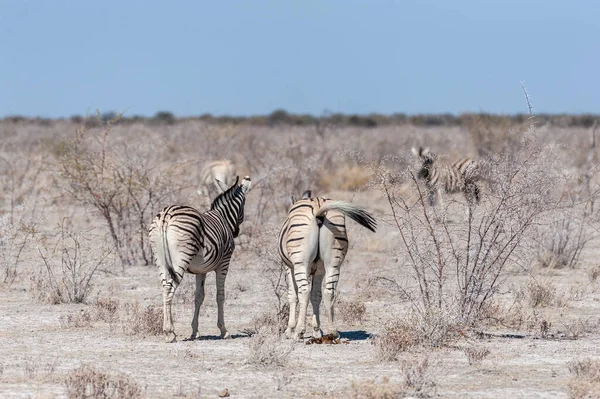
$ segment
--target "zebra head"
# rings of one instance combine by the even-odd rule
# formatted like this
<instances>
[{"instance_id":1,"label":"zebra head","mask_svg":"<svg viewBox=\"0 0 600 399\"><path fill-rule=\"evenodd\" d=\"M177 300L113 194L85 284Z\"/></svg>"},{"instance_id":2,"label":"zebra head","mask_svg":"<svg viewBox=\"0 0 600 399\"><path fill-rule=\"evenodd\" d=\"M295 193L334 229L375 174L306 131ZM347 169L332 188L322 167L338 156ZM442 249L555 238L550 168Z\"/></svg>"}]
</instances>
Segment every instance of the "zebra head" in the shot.
<instances>
[{"instance_id":1,"label":"zebra head","mask_svg":"<svg viewBox=\"0 0 600 399\"><path fill-rule=\"evenodd\" d=\"M434 162L437 157L435 154L430 151L429 147L424 148L420 146L418 150L413 147L411 152L422 161L422 166L418 173L418 177L423 179L427 179L430 173L430 169L433 165Z\"/></svg>"},{"instance_id":2,"label":"zebra head","mask_svg":"<svg viewBox=\"0 0 600 399\"><path fill-rule=\"evenodd\" d=\"M251 189L251 180L249 176L245 176L240 184L238 186L239 176L236 176L236 179L233 185L215 199L211 206L211 211L215 211L220 214L232 230L234 238L239 235L239 226L244 222L244 209L246 197L246 193Z\"/></svg>"}]
</instances>

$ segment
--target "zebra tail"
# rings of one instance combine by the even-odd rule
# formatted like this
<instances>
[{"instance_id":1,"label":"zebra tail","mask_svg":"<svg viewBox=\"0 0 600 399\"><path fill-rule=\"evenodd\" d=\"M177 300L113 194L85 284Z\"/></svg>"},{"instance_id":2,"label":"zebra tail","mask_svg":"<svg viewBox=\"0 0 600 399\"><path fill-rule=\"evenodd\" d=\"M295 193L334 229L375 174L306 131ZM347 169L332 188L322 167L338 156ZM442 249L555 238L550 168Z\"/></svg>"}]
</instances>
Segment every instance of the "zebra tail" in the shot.
<instances>
[{"instance_id":1,"label":"zebra tail","mask_svg":"<svg viewBox=\"0 0 600 399\"><path fill-rule=\"evenodd\" d=\"M360 206L344 201L326 201L317 212L314 216L318 219L323 219L328 210L335 210L340 212L349 217L362 226L374 232L376 231L377 223L374 217Z\"/></svg>"},{"instance_id":2,"label":"zebra tail","mask_svg":"<svg viewBox=\"0 0 600 399\"><path fill-rule=\"evenodd\" d=\"M161 234L161 238L160 242L158 246L158 255L162 261L163 264L170 276L172 280L176 282L176 284L180 284L179 278L175 272L173 267L172 260L168 244L167 232L169 227L167 222L163 221L162 226Z\"/></svg>"}]
</instances>

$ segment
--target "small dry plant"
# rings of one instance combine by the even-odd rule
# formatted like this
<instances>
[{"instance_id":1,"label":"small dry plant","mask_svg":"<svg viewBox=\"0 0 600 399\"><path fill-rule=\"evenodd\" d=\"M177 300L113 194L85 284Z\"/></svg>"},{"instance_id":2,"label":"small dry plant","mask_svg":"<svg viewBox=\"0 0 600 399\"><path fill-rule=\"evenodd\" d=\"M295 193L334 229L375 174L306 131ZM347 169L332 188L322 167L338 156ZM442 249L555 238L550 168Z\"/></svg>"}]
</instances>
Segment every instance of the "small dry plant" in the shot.
<instances>
[{"instance_id":1,"label":"small dry plant","mask_svg":"<svg viewBox=\"0 0 600 399\"><path fill-rule=\"evenodd\" d=\"M485 358L490 354L490 350L487 347L478 345L472 345L465 348L464 352L467 358L469 365L476 365L480 364L483 360Z\"/></svg>"},{"instance_id":2,"label":"small dry plant","mask_svg":"<svg viewBox=\"0 0 600 399\"><path fill-rule=\"evenodd\" d=\"M270 326L266 326L261 328L253 335L250 338L248 346L249 352L245 363L263 366L275 366L282 367L286 365L289 359L290 354L294 348L294 342L287 339L275 329Z\"/></svg>"},{"instance_id":3,"label":"small dry plant","mask_svg":"<svg viewBox=\"0 0 600 399\"><path fill-rule=\"evenodd\" d=\"M159 335L163 333L163 312L162 307L150 306L143 307L137 302L123 304L123 313L121 317L122 328L125 333L133 335Z\"/></svg>"},{"instance_id":4,"label":"small dry plant","mask_svg":"<svg viewBox=\"0 0 600 399\"><path fill-rule=\"evenodd\" d=\"M336 304L336 315L345 323L349 325L359 325L365 320L367 311L364 303L360 301L355 300L351 300L339 299Z\"/></svg>"},{"instance_id":5,"label":"small dry plant","mask_svg":"<svg viewBox=\"0 0 600 399\"><path fill-rule=\"evenodd\" d=\"M63 222L54 237L54 246L50 248L38 244L38 252L44 265L43 269L32 276L30 290L35 298L42 301L55 304L60 303L79 303L85 301L93 286L93 281L98 271L107 269L112 262L112 247L108 246L102 238L95 236L89 232L74 232L68 229Z\"/></svg>"},{"instance_id":6,"label":"small dry plant","mask_svg":"<svg viewBox=\"0 0 600 399\"><path fill-rule=\"evenodd\" d=\"M555 284L548 282L533 280L527 284L526 289L526 296L531 307L546 307L550 306L555 303L557 293Z\"/></svg>"},{"instance_id":7,"label":"small dry plant","mask_svg":"<svg viewBox=\"0 0 600 399\"><path fill-rule=\"evenodd\" d=\"M3 274L2 278L2 282L8 284L14 282L23 259L24 252L32 242L36 235L37 231L36 213L35 208L28 204L16 205L8 212L0 216L0 270Z\"/></svg>"},{"instance_id":8,"label":"small dry plant","mask_svg":"<svg viewBox=\"0 0 600 399\"><path fill-rule=\"evenodd\" d=\"M426 355L424 355L412 360L403 360L401 364L401 370L404 380L404 387L409 395L420 397L425 397L429 396L429 392L434 388L436 384L430 369L430 358Z\"/></svg>"},{"instance_id":9,"label":"small dry plant","mask_svg":"<svg viewBox=\"0 0 600 399\"><path fill-rule=\"evenodd\" d=\"M395 361L401 353L416 345L420 344L422 340L418 327L407 321L396 321L385 326L384 332L373 339L373 343L376 349L375 352L376 358L381 361Z\"/></svg>"},{"instance_id":10,"label":"small dry plant","mask_svg":"<svg viewBox=\"0 0 600 399\"><path fill-rule=\"evenodd\" d=\"M419 356L414 359L405 359L400 364L400 375L402 379L401 383L395 383L391 382L389 377L383 377L380 381L372 380L366 380L352 383L349 392L350 398L363 399L388 399L412 397L424 398L431 397L436 385L434 374L430 369L431 363L428 356Z\"/></svg>"},{"instance_id":11,"label":"small dry plant","mask_svg":"<svg viewBox=\"0 0 600 399\"><path fill-rule=\"evenodd\" d=\"M66 315L60 316L59 320L61 328L88 328L92 326L92 314L87 310L83 309L80 311L70 312Z\"/></svg>"},{"instance_id":12,"label":"small dry plant","mask_svg":"<svg viewBox=\"0 0 600 399\"><path fill-rule=\"evenodd\" d=\"M570 398L578 399L600 397L600 363L597 359L585 358L570 361L567 365L572 377L568 384Z\"/></svg>"},{"instance_id":13,"label":"small dry plant","mask_svg":"<svg viewBox=\"0 0 600 399\"><path fill-rule=\"evenodd\" d=\"M372 380L366 380L358 382L352 382L349 392L349 397L353 399L393 399L405 397L401 384L391 383L389 377L383 377L380 381Z\"/></svg>"},{"instance_id":14,"label":"small dry plant","mask_svg":"<svg viewBox=\"0 0 600 399\"><path fill-rule=\"evenodd\" d=\"M67 393L67 397L71 399L97 398L104 399L119 399L142 398L142 389L139 384L127 376L123 375L112 376L87 365L83 365L69 373L65 381Z\"/></svg>"}]
</instances>

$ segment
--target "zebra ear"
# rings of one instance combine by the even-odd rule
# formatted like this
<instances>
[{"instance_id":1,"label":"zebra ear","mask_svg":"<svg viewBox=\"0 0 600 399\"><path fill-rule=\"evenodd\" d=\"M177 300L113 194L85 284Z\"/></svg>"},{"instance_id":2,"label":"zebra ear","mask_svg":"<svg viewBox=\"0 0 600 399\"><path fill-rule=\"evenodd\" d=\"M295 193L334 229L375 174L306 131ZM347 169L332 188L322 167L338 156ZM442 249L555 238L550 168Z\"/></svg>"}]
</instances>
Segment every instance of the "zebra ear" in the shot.
<instances>
[{"instance_id":1,"label":"zebra ear","mask_svg":"<svg viewBox=\"0 0 600 399\"><path fill-rule=\"evenodd\" d=\"M311 196L312 192L311 190L307 190L303 193L302 197L303 201L305 199L309 199Z\"/></svg>"},{"instance_id":2,"label":"zebra ear","mask_svg":"<svg viewBox=\"0 0 600 399\"><path fill-rule=\"evenodd\" d=\"M242 181L240 185L244 194L251 190L251 180L249 176L245 176ZM237 176L236 179L236 185L239 179L239 176Z\"/></svg>"},{"instance_id":3,"label":"zebra ear","mask_svg":"<svg viewBox=\"0 0 600 399\"><path fill-rule=\"evenodd\" d=\"M218 186L222 192L228 191L229 187L219 179L217 178L215 178L215 180Z\"/></svg>"}]
</instances>

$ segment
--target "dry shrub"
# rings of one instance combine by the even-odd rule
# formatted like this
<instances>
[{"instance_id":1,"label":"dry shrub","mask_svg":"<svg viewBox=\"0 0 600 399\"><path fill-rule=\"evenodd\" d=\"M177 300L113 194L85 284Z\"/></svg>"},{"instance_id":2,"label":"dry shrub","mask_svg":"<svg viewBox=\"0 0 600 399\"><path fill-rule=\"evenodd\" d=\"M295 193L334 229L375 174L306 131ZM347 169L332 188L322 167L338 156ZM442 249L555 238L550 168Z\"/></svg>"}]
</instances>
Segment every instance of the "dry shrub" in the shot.
<instances>
[{"instance_id":1,"label":"dry shrub","mask_svg":"<svg viewBox=\"0 0 600 399\"><path fill-rule=\"evenodd\" d=\"M484 346L473 345L465 348L464 352L467 358L469 365L475 365L480 364L483 360L485 358L490 354L490 350Z\"/></svg>"},{"instance_id":2,"label":"dry shrub","mask_svg":"<svg viewBox=\"0 0 600 399\"><path fill-rule=\"evenodd\" d=\"M544 282L533 280L527 284L526 288L526 292L530 307L546 307L550 306L555 302L556 298L556 286L549 282Z\"/></svg>"},{"instance_id":3,"label":"dry shrub","mask_svg":"<svg viewBox=\"0 0 600 399\"><path fill-rule=\"evenodd\" d=\"M82 365L70 373L66 379L65 383L67 392L67 397L73 399L95 398L106 399L121 399L138 398L142 397L142 390L139 384L127 376L123 375L112 376L87 365Z\"/></svg>"},{"instance_id":4,"label":"dry shrub","mask_svg":"<svg viewBox=\"0 0 600 399\"><path fill-rule=\"evenodd\" d=\"M555 268L575 268L579 261L582 252L585 247L596 235L593 230L588 231L586 228L590 222L587 214L577 215L570 214L563 217L566 212L562 210L561 215L556 216L557 220L552 221L548 227L540 232L540 236L538 240L540 244L538 252L538 261L542 267Z\"/></svg>"},{"instance_id":5,"label":"dry shrub","mask_svg":"<svg viewBox=\"0 0 600 399\"><path fill-rule=\"evenodd\" d=\"M2 283L13 283L16 277L25 252L28 247L35 237L37 232L37 227L35 207L28 204L24 205L14 206L10 211L0 216L0 270L3 274Z\"/></svg>"},{"instance_id":6,"label":"dry shrub","mask_svg":"<svg viewBox=\"0 0 600 399\"><path fill-rule=\"evenodd\" d=\"M568 383L569 393L570 397L578 399L600 397L600 361L590 358L571 360L567 365L569 370L573 377Z\"/></svg>"},{"instance_id":7,"label":"dry shrub","mask_svg":"<svg viewBox=\"0 0 600 399\"><path fill-rule=\"evenodd\" d=\"M276 335L281 335L287 327L289 316L289 304L284 302L281 306L271 311L264 312L253 317L251 325L243 330L248 336L252 336L262 329L267 329Z\"/></svg>"},{"instance_id":8,"label":"dry shrub","mask_svg":"<svg viewBox=\"0 0 600 399\"><path fill-rule=\"evenodd\" d=\"M404 397L404 391L400 384L391 383L389 377L383 377L381 381L371 380L366 380L359 382L352 382L349 394L350 398L357 399L392 399Z\"/></svg>"},{"instance_id":9,"label":"dry shrub","mask_svg":"<svg viewBox=\"0 0 600 399\"><path fill-rule=\"evenodd\" d=\"M98 112L97 121L101 129L88 131L85 126L76 131L75 135L64 140L61 144L61 151L56 153L64 190L69 194L71 198L87 208L95 211L102 217L122 265L128 265L137 262L150 263L151 257L147 231L153 216L183 187L175 187L175 171L179 164L163 167L155 157L164 151L158 151L153 140L139 140L133 145L118 139L112 133L113 127L121 118L121 114L108 121L103 121Z\"/></svg>"},{"instance_id":10,"label":"dry shrub","mask_svg":"<svg viewBox=\"0 0 600 399\"><path fill-rule=\"evenodd\" d=\"M66 315L60 316L59 321L62 328L86 328L91 327L92 323L92 314L87 310L83 309L78 312L70 312Z\"/></svg>"},{"instance_id":11,"label":"dry shrub","mask_svg":"<svg viewBox=\"0 0 600 399\"><path fill-rule=\"evenodd\" d=\"M430 361L428 356L425 355L413 360L402 360L401 369L404 381L403 385L409 395L423 397L429 396L429 390L436 386L430 367Z\"/></svg>"},{"instance_id":12,"label":"dry shrub","mask_svg":"<svg viewBox=\"0 0 600 399\"><path fill-rule=\"evenodd\" d=\"M79 303L85 301L93 286L93 280L97 271L106 269L112 262L112 248L108 246L102 238L96 237L89 232L74 232L68 229L63 222L55 234L53 247L49 248L43 245L38 245L38 251L45 267L31 277L30 293L38 300L50 303Z\"/></svg>"},{"instance_id":13,"label":"dry shrub","mask_svg":"<svg viewBox=\"0 0 600 399\"><path fill-rule=\"evenodd\" d=\"M588 275L591 282L595 282L598 278L600 275L600 266L596 265L597 266L594 266L589 270Z\"/></svg>"},{"instance_id":14,"label":"dry shrub","mask_svg":"<svg viewBox=\"0 0 600 399\"><path fill-rule=\"evenodd\" d=\"M375 345L376 349L375 353L378 360L385 361L394 361L398 359L399 354L416 345L420 344L422 341L418 327L411 323L404 321L396 321L387 325L383 333L374 338L373 343Z\"/></svg>"},{"instance_id":15,"label":"dry shrub","mask_svg":"<svg viewBox=\"0 0 600 399\"><path fill-rule=\"evenodd\" d=\"M360 301L354 300L346 300L342 299L337 301L336 308L336 315L345 323L349 325L359 325L365 320L366 316L366 307L364 303Z\"/></svg>"},{"instance_id":16,"label":"dry shrub","mask_svg":"<svg viewBox=\"0 0 600 399\"><path fill-rule=\"evenodd\" d=\"M480 157L484 159L491 157L494 154L510 152L517 150L520 146L521 135L518 129L513 128L510 118L499 118L491 115L481 114L475 114L471 115L463 115L462 117L476 149Z\"/></svg>"},{"instance_id":17,"label":"dry shrub","mask_svg":"<svg viewBox=\"0 0 600 399\"><path fill-rule=\"evenodd\" d=\"M282 367L288 362L290 353L294 350L294 342L291 340L287 340L284 336L273 331L273 329L268 326L259 329L256 333L250 337L248 346L249 352L245 363L263 366L275 366Z\"/></svg>"},{"instance_id":18,"label":"dry shrub","mask_svg":"<svg viewBox=\"0 0 600 399\"><path fill-rule=\"evenodd\" d=\"M423 398L432 396L433 390L436 385L434 377L434 373L431 373L429 356L420 356L412 360L404 359L400 365L400 372L402 379L402 383L392 383L388 377L383 377L381 381L367 380L352 383L350 388L349 397L359 399L385 399L413 397Z\"/></svg>"},{"instance_id":19,"label":"dry shrub","mask_svg":"<svg viewBox=\"0 0 600 399\"><path fill-rule=\"evenodd\" d=\"M120 303L118 300L110 298L98 298L93 302L94 310L94 319L105 322L111 324L118 320L118 312L120 307Z\"/></svg>"},{"instance_id":20,"label":"dry shrub","mask_svg":"<svg viewBox=\"0 0 600 399\"><path fill-rule=\"evenodd\" d=\"M345 163L330 170L320 171L318 180L319 186L322 190L328 190L353 191L365 186L370 180L372 176L372 171L367 168L356 165Z\"/></svg>"},{"instance_id":21,"label":"dry shrub","mask_svg":"<svg viewBox=\"0 0 600 399\"><path fill-rule=\"evenodd\" d=\"M124 314L122 315L121 320L123 331L128 334L135 335L142 335L146 334L153 335L159 335L163 333L163 311L162 307L149 306L141 307L137 301L132 303L126 303L123 307Z\"/></svg>"}]
</instances>

